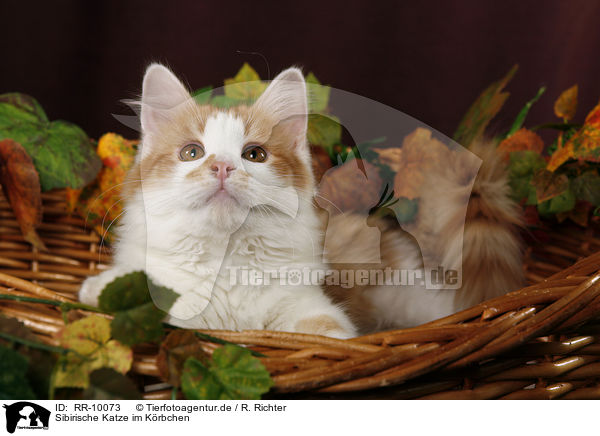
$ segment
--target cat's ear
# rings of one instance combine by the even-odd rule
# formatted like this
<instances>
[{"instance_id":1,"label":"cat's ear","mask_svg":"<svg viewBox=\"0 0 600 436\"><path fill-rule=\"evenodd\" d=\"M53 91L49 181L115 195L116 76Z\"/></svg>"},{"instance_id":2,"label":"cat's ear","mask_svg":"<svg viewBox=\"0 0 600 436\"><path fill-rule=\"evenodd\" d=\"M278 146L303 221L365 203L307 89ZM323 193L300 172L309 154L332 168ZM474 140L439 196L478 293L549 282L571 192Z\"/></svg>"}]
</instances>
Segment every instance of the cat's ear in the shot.
<instances>
[{"instance_id":1,"label":"cat's ear","mask_svg":"<svg viewBox=\"0 0 600 436\"><path fill-rule=\"evenodd\" d=\"M275 77L268 87L255 103L254 107L273 115L278 122L278 127L285 129L286 134L295 138L297 145L306 143L307 123L308 107L306 86L304 78L300 69L293 67L285 70Z\"/></svg>"},{"instance_id":2,"label":"cat's ear","mask_svg":"<svg viewBox=\"0 0 600 436\"><path fill-rule=\"evenodd\" d=\"M160 64L152 64L147 69L144 75L141 106L141 125L144 132L150 133L158 129L158 125L165 121L169 120L172 113L172 109L189 100L191 97L188 91L175 75L166 67Z\"/></svg>"}]
</instances>

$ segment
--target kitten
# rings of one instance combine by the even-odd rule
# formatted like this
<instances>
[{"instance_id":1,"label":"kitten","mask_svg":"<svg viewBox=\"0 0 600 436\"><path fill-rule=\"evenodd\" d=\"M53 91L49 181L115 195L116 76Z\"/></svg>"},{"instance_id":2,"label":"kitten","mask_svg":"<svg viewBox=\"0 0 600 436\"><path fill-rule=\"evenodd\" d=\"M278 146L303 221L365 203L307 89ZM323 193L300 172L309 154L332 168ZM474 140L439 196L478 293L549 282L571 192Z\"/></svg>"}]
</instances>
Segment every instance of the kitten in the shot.
<instances>
[{"instance_id":1,"label":"kitten","mask_svg":"<svg viewBox=\"0 0 600 436\"><path fill-rule=\"evenodd\" d=\"M234 329L266 329L319 334L342 338L385 328L408 327L426 322L515 289L522 285L521 252L515 229L520 223L518 208L509 198L504 164L491 145L478 145L473 149L484 161L476 180L465 223L463 206L468 202L474 176L472 165L461 168L468 159L459 153L432 173L422 188L417 222L405 227L411 235L382 219L376 223L381 231L381 262L366 267L421 271L425 262L459 268L464 264L461 290L431 290L421 286L356 285L349 289L321 278L299 283L289 270L325 271L330 267L323 262L323 242L326 226L329 235L325 257L338 268L355 271L365 267L366 243L360 237L367 216L352 213L329 216L328 223L314 205L315 186L307 140L307 96L303 76L297 68L289 68L275 78L254 105L223 109L197 104L182 84L166 67L151 64L144 77L141 105L142 144L124 187L125 211L118 228L112 268L86 280L79 293L80 301L95 305L103 288L117 277L136 270L144 270L153 281L180 294L165 321L184 328ZM250 284L237 276L244 268L270 276L270 283Z\"/></svg>"},{"instance_id":2,"label":"kitten","mask_svg":"<svg viewBox=\"0 0 600 436\"><path fill-rule=\"evenodd\" d=\"M420 284L400 286L378 286L373 284L345 289L336 285L326 287L327 292L335 302L343 304L360 333L368 333L380 330L413 327L458 312L481 302L521 288L525 282L522 260L523 255L519 232L522 222L522 210L510 197L506 161L496 151L496 144L491 141L478 141L467 150L459 150L432 170L420 190L419 212L414 223L402 225L410 234L388 221L375 222L381 232L381 263L368 266L380 270L387 268L397 271L423 271L423 264L442 265L449 269L462 272L462 286L458 289L428 289ZM346 215L331 216L327 229L335 228L336 237L329 240L327 257L334 264L338 258L361 259L364 255L361 250L361 243L353 238L365 217ZM335 265L340 269L358 269L360 264L347 262ZM475 155L482 159L481 167L472 164ZM354 244L348 244L347 240L354 240Z\"/></svg>"},{"instance_id":3,"label":"kitten","mask_svg":"<svg viewBox=\"0 0 600 436\"><path fill-rule=\"evenodd\" d=\"M323 271L319 218L312 202L315 188L307 139L307 106L306 87L301 70L292 67L278 75L254 104L224 110L197 104L174 74L162 65L154 64L147 69L143 82L141 105L142 144L124 188L125 210L118 229L112 268L83 282L79 295L81 302L96 304L101 290L117 277L136 270L144 270L154 283L171 288L180 295L165 321L180 327L222 329L264 329L319 334L342 338L354 337L357 331L340 306L332 303L318 283L291 286L284 270L291 266ZM241 267L273 275L272 283L256 285L239 283L231 275Z\"/></svg>"}]
</instances>

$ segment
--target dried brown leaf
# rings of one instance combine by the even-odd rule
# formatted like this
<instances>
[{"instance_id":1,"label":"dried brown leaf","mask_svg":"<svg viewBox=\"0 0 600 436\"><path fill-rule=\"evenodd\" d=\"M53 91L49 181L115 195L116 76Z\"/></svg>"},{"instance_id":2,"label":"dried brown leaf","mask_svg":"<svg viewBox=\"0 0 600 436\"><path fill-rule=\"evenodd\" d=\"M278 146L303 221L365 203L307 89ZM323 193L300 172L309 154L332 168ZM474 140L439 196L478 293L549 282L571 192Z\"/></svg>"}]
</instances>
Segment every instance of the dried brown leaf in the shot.
<instances>
[{"instance_id":1,"label":"dried brown leaf","mask_svg":"<svg viewBox=\"0 0 600 436\"><path fill-rule=\"evenodd\" d=\"M45 251L46 247L36 231L42 221L42 211L41 190L38 173L31 158L20 144L11 139L0 140L0 181L5 195L10 203L24 238L36 248Z\"/></svg>"}]
</instances>

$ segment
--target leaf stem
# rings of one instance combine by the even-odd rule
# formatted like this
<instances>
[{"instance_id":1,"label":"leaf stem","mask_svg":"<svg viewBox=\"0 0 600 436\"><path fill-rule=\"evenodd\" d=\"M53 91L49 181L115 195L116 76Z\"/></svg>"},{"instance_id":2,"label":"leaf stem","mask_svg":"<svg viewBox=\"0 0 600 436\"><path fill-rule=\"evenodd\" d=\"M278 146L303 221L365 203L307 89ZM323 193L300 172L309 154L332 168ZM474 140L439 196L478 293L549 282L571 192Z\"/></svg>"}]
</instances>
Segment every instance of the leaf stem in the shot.
<instances>
[{"instance_id":1,"label":"leaf stem","mask_svg":"<svg viewBox=\"0 0 600 436\"><path fill-rule=\"evenodd\" d=\"M33 341L16 336L0 331L0 338L3 338L9 341L18 343L29 347L60 354L65 354L72 351L61 347L57 347L38 342Z\"/></svg>"},{"instance_id":2,"label":"leaf stem","mask_svg":"<svg viewBox=\"0 0 600 436\"><path fill-rule=\"evenodd\" d=\"M73 302L63 302L54 300L23 296L7 294L0 294L0 300L9 300L21 302L26 302L51 305L58 307L62 310L80 309L95 312L102 313L106 313L99 309L99 308L81 303Z\"/></svg>"}]
</instances>

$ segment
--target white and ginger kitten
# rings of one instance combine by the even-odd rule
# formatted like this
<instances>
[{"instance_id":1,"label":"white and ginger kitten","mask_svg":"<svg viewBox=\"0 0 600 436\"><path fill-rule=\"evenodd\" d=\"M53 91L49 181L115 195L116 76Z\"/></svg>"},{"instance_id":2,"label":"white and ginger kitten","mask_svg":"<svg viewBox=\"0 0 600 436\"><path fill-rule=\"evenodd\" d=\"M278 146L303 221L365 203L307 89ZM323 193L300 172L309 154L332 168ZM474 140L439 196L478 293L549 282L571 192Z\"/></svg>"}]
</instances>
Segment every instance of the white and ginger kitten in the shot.
<instances>
[{"instance_id":1,"label":"white and ginger kitten","mask_svg":"<svg viewBox=\"0 0 600 436\"><path fill-rule=\"evenodd\" d=\"M136 270L144 270L154 283L170 288L181 295L169 311L168 323L187 328L234 329L263 329L311 333L346 338L356 335L355 328L342 308L332 303L318 283L305 286L279 286L279 281L257 286L236 283L231 277L232 267L243 267L270 274L273 270L285 274L285 267L324 269L320 249L320 222L313 204L314 186L310 153L306 138L308 113L305 81L299 69L291 68L280 74L253 105L222 109L197 104L183 85L166 67L154 64L149 67L144 77L141 104L142 145L124 188L125 208L118 230L112 268L85 281L79 293L81 301L95 305L102 289L117 277Z\"/></svg>"},{"instance_id":2,"label":"white and ginger kitten","mask_svg":"<svg viewBox=\"0 0 600 436\"><path fill-rule=\"evenodd\" d=\"M307 139L307 90L301 71L293 67L278 75L253 105L222 109L196 103L184 86L167 68L154 63L145 73L141 105L142 144L124 187L125 210L119 224L112 268L86 280L79 293L80 301L96 305L102 289L116 277L142 269L157 284L171 288L180 295L165 320L183 328L234 329L262 329L319 334L348 339L360 332L421 324L517 288L522 284L521 253L515 229L520 224L518 208L509 198L504 163L491 146L472 149L485 160L473 187L473 196L464 222L464 205L471 194L472 177L459 167L463 161L447 162L423 188L418 219L410 230L421 242L441 233L447 237L426 246L439 249L423 253L414 239L396 227L381 221L381 268L422 269L424 257L460 269L460 258L464 265L461 290L428 290L421 286L356 286L350 289L316 283L280 284L287 268L327 271L323 259L323 217L314 204L315 185ZM336 234L326 252L334 264L336 256L358 260L366 254L354 231L364 224L365 217L345 214L330 217L326 231ZM270 282L254 285L231 279L236 266L273 276ZM440 186L452 186L452 192L438 192ZM457 238L464 224L464 239Z\"/></svg>"}]
</instances>

